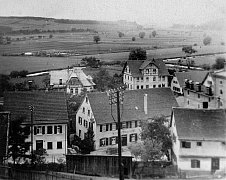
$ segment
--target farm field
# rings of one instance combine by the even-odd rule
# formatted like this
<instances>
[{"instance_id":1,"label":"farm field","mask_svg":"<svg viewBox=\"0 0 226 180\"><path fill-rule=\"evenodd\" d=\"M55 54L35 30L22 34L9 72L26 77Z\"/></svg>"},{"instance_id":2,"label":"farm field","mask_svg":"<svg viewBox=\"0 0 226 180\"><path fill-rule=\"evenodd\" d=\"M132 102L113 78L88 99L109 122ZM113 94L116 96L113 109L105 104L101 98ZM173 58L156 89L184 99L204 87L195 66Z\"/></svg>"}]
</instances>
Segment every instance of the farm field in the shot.
<instances>
[{"instance_id":1,"label":"farm field","mask_svg":"<svg viewBox=\"0 0 226 180\"><path fill-rule=\"evenodd\" d=\"M86 57L86 55L84 56L59 57L35 57L23 56L25 57L20 56L16 57L8 56L0 56L0 74L8 74L14 70L20 71L18 70L29 70L27 71L32 72L50 69L65 68L72 65L78 65L82 58ZM166 58L181 57L185 57L185 53L181 52L181 48L167 48L165 49L147 50L148 59L157 58ZM128 60L129 52L123 52L119 53L96 54L88 56L94 56L102 61L123 61ZM199 48L198 52L194 55L210 53L226 52L225 46L204 46L195 48ZM197 59L200 59L200 64L211 64L215 63L215 57L215 56L207 56L202 57L200 56L196 56ZM197 65L199 63L198 60L194 63ZM216 57L221 56L219 53Z\"/></svg>"}]
</instances>

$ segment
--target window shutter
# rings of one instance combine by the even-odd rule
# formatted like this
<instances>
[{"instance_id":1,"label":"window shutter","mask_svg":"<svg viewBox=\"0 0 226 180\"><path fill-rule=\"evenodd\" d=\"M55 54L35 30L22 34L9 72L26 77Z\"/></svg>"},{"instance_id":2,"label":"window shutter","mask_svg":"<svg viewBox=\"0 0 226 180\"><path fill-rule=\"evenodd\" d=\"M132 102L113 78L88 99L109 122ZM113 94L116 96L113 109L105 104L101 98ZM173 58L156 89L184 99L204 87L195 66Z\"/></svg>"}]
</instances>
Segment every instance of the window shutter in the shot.
<instances>
[{"instance_id":1,"label":"window shutter","mask_svg":"<svg viewBox=\"0 0 226 180\"><path fill-rule=\"evenodd\" d=\"M45 134L45 126L42 126L42 134Z\"/></svg>"},{"instance_id":2,"label":"window shutter","mask_svg":"<svg viewBox=\"0 0 226 180\"><path fill-rule=\"evenodd\" d=\"M62 133L62 126L60 124L59 129L60 133Z\"/></svg>"},{"instance_id":3,"label":"window shutter","mask_svg":"<svg viewBox=\"0 0 226 180\"><path fill-rule=\"evenodd\" d=\"M112 137L108 139L110 140L109 144L112 145Z\"/></svg>"},{"instance_id":4,"label":"window shutter","mask_svg":"<svg viewBox=\"0 0 226 180\"><path fill-rule=\"evenodd\" d=\"M106 138L105 142L106 140L106 147L108 144L108 138Z\"/></svg>"},{"instance_id":5,"label":"window shutter","mask_svg":"<svg viewBox=\"0 0 226 180\"><path fill-rule=\"evenodd\" d=\"M34 126L34 135L38 134L37 133L37 128L38 127Z\"/></svg>"},{"instance_id":6,"label":"window shutter","mask_svg":"<svg viewBox=\"0 0 226 180\"><path fill-rule=\"evenodd\" d=\"M132 134L130 134L130 143L132 140Z\"/></svg>"},{"instance_id":7,"label":"window shutter","mask_svg":"<svg viewBox=\"0 0 226 180\"><path fill-rule=\"evenodd\" d=\"M54 126L54 134L57 134L57 126Z\"/></svg>"},{"instance_id":8,"label":"window shutter","mask_svg":"<svg viewBox=\"0 0 226 180\"><path fill-rule=\"evenodd\" d=\"M102 139L100 139L100 148L102 145Z\"/></svg>"}]
</instances>

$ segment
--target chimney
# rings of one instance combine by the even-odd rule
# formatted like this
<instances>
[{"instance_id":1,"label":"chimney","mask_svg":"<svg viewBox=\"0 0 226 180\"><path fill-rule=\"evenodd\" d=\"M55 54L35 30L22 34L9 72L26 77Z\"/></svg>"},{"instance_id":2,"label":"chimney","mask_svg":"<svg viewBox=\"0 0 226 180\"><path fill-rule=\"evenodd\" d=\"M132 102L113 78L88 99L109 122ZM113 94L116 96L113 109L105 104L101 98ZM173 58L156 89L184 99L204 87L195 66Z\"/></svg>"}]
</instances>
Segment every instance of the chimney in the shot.
<instances>
[{"instance_id":1,"label":"chimney","mask_svg":"<svg viewBox=\"0 0 226 180\"><path fill-rule=\"evenodd\" d=\"M147 105L147 94L144 94L144 113L147 114L148 114Z\"/></svg>"}]
</instances>

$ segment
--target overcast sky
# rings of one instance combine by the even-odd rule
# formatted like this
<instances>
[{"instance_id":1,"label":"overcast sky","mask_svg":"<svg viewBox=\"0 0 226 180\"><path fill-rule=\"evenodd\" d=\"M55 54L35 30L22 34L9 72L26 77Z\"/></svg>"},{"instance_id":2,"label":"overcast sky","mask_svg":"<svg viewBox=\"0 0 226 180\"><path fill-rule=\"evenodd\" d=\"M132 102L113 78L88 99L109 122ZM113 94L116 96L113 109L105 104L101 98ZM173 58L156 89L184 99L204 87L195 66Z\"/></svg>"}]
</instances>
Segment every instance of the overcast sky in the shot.
<instances>
[{"instance_id":1,"label":"overcast sky","mask_svg":"<svg viewBox=\"0 0 226 180\"><path fill-rule=\"evenodd\" d=\"M35 16L59 18L72 19L108 20L122 20L135 21L138 23L143 24L170 25L174 23L187 24L200 24L212 20L222 18L226 18L226 0L0 0L0 16Z\"/></svg>"}]
</instances>

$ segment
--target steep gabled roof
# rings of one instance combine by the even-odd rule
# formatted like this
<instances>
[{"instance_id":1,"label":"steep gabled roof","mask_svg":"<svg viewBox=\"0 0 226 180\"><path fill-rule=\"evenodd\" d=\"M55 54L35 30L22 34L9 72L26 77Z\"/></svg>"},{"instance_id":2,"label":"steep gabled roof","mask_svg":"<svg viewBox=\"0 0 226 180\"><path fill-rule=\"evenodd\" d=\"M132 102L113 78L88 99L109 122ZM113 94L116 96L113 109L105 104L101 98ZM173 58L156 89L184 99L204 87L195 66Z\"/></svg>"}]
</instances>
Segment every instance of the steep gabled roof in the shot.
<instances>
[{"instance_id":1,"label":"steep gabled roof","mask_svg":"<svg viewBox=\"0 0 226 180\"><path fill-rule=\"evenodd\" d=\"M131 73L133 77L142 77L141 70L145 69L149 64L154 64L158 68L160 76L161 75L169 75L168 69L167 71L164 61L163 63L163 60L159 59L153 59L151 60L144 60L146 61L140 60L130 60L126 62L126 65L128 65L130 69Z\"/></svg>"},{"instance_id":2,"label":"steep gabled roof","mask_svg":"<svg viewBox=\"0 0 226 180\"><path fill-rule=\"evenodd\" d=\"M177 132L179 139L190 140L209 140L222 141L226 141L226 110L222 109L198 109L178 108L173 108L173 112L175 120Z\"/></svg>"},{"instance_id":3,"label":"steep gabled roof","mask_svg":"<svg viewBox=\"0 0 226 180\"><path fill-rule=\"evenodd\" d=\"M4 94L4 110L10 111L12 120L19 116L25 116L27 121L31 122L30 121L31 112L29 108L31 104L34 108L33 114L34 120L34 122L43 122L43 123L56 121L59 122L66 122L68 121L68 117L66 101L66 96L64 92L39 92L41 91L33 92L25 92L19 91L21 92L8 92Z\"/></svg>"},{"instance_id":4,"label":"steep gabled roof","mask_svg":"<svg viewBox=\"0 0 226 180\"><path fill-rule=\"evenodd\" d=\"M195 82L203 83L203 82L206 77L208 73L208 71L191 71L189 72L176 72L175 75L176 76L180 86L183 87L184 85L185 79L191 80Z\"/></svg>"},{"instance_id":5,"label":"steep gabled roof","mask_svg":"<svg viewBox=\"0 0 226 180\"><path fill-rule=\"evenodd\" d=\"M172 107L177 107L178 105L174 96L170 88L154 88L150 89L134 90L125 91L124 96L123 106L121 108L121 112L122 116L121 121L141 120L145 120L152 117L164 115L165 116L170 116ZM111 107L109 104L109 99L106 93L91 93L87 94L95 119L98 124L110 123L114 121L111 115ZM148 114L144 114L144 94L147 94L147 104ZM117 121L116 110L116 105L112 105L112 113Z\"/></svg>"}]
</instances>

